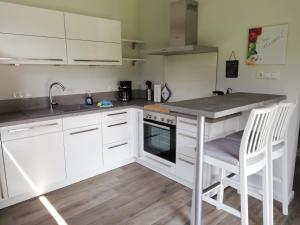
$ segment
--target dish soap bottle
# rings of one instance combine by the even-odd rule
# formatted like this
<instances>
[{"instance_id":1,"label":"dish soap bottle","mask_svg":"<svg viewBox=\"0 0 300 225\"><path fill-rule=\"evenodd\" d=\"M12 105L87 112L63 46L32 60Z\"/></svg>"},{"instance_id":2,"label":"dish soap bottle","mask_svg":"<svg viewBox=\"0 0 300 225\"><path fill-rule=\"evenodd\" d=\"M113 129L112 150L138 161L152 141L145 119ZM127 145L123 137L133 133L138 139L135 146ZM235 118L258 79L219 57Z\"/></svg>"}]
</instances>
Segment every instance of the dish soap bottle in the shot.
<instances>
[{"instance_id":1,"label":"dish soap bottle","mask_svg":"<svg viewBox=\"0 0 300 225\"><path fill-rule=\"evenodd\" d=\"M93 105L93 99L91 95L91 91L87 91L86 97L85 100L86 105Z\"/></svg>"}]
</instances>

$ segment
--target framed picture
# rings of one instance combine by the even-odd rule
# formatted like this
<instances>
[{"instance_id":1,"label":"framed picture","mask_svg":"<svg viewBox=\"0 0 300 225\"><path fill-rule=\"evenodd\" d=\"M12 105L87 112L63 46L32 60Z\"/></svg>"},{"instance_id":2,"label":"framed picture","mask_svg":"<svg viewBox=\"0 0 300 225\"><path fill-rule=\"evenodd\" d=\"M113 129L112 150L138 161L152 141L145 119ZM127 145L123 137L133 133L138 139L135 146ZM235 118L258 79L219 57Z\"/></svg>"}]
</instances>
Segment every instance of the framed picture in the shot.
<instances>
[{"instance_id":1,"label":"framed picture","mask_svg":"<svg viewBox=\"0 0 300 225\"><path fill-rule=\"evenodd\" d=\"M249 29L248 41L247 62L248 65L271 64L285 64L286 58L286 51L288 35L288 24L284 24L282 25L259 27Z\"/></svg>"}]
</instances>

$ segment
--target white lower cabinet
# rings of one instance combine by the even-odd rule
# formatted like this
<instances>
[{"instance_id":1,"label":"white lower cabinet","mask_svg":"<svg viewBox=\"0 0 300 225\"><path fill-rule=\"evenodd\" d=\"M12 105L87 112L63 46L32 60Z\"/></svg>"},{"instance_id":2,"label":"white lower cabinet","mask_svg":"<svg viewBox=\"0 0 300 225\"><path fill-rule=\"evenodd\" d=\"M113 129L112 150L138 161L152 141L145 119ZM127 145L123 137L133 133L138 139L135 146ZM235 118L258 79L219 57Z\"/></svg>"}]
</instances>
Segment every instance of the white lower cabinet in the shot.
<instances>
[{"instance_id":1,"label":"white lower cabinet","mask_svg":"<svg viewBox=\"0 0 300 225\"><path fill-rule=\"evenodd\" d=\"M192 183L194 182L194 177L195 169L194 164L195 166L195 159L193 158L188 157L184 155L176 153L176 176L189 182Z\"/></svg>"},{"instance_id":2,"label":"white lower cabinet","mask_svg":"<svg viewBox=\"0 0 300 225\"><path fill-rule=\"evenodd\" d=\"M129 120L120 120L118 121L114 121L103 124L103 140L104 144L114 143L120 141L129 139L130 135L129 122Z\"/></svg>"},{"instance_id":3,"label":"white lower cabinet","mask_svg":"<svg viewBox=\"0 0 300 225\"><path fill-rule=\"evenodd\" d=\"M63 140L63 132L57 132L27 137L2 142L6 177L9 198L28 193L34 193L37 195L43 193L51 186L63 181L66 177L65 166L65 162ZM35 129L34 125L29 128L31 129ZM19 132L23 132L21 128ZM18 132L16 128L15 132Z\"/></svg>"},{"instance_id":4,"label":"white lower cabinet","mask_svg":"<svg viewBox=\"0 0 300 225\"><path fill-rule=\"evenodd\" d=\"M93 125L84 127L72 129L64 131L64 138L66 161L66 169L68 178L73 179L84 177L89 177L99 173L103 166L102 152L102 148L101 125Z\"/></svg>"},{"instance_id":5,"label":"white lower cabinet","mask_svg":"<svg viewBox=\"0 0 300 225\"><path fill-rule=\"evenodd\" d=\"M126 141L116 142L112 144L106 145L105 144L103 151L104 165L110 167L108 166L113 166L117 164L118 163L131 158L132 157L129 140L124 140Z\"/></svg>"}]
</instances>

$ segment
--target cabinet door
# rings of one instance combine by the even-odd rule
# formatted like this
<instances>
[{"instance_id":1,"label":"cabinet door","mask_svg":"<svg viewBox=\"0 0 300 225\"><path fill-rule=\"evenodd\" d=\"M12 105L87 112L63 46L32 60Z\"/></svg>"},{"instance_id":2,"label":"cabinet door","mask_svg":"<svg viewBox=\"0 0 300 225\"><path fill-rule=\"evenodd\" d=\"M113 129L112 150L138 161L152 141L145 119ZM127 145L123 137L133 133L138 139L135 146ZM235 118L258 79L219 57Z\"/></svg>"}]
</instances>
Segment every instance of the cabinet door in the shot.
<instances>
[{"instance_id":1,"label":"cabinet door","mask_svg":"<svg viewBox=\"0 0 300 225\"><path fill-rule=\"evenodd\" d=\"M66 35L67 39L83 40L98 41L116 43L121 43L121 25L120 21L105 19L94 17L75 14L65 13Z\"/></svg>"},{"instance_id":2,"label":"cabinet door","mask_svg":"<svg viewBox=\"0 0 300 225\"><path fill-rule=\"evenodd\" d=\"M89 41L71 40L67 40L68 60L68 64L89 65L122 65L122 55L121 44L112 43L98 42Z\"/></svg>"},{"instance_id":3,"label":"cabinet door","mask_svg":"<svg viewBox=\"0 0 300 225\"><path fill-rule=\"evenodd\" d=\"M2 158L3 154L1 145L1 141L0 144L0 203L3 199L4 201L7 197L6 181L5 177L5 173L3 157Z\"/></svg>"},{"instance_id":4,"label":"cabinet door","mask_svg":"<svg viewBox=\"0 0 300 225\"><path fill-rule=\"evenodd\" d=\"M97 125L90 126L73 129L64 132L64 139L66 155L66 166L67 174L68 178L79 178L83 176L89 177L89 175L94 175L97 171L99 172L103 165L102 154L101 127Z\"/></svg>"},{"instance_id":5,"label":"cabinet door","mask_svg":"<svg viewBox=\"0 0 300 225\"><path fill-rule=\"evenodd\" d=\"M191 183L194 183L194 179L195 169L194 164L195 166L195 159L177 153L176 158L176 176L177 176Z\"/></svg>"},{"instance_id":6,"label":"cabinet door","mask_svg":"<svg viewBox=\"0 0 300 225\"><path fill-rule=\"evenodd\" d=\"M39 37L19 35L5 34L0 34L0 64L67 64L66 53L66 47L64 39L53 38Z\"/></svg>"},{"instance_id":7,"label":"cabinet door","mask_svg":"<svg viewBox=\"0 0 300 225\"><path fill-rule=\"evenodd\" d=\"M63 140L63 132L53 133L32 137L3 142L3 152L7 183L8 193L9 197L13 197L27 193L34 193L38 195L47 191L48 187L63 181L66 177L65 166L65 162Z\"/></svg>"},{"instance_id":8,"label":"cabinet door","mask_svg":"<svg viewBox=\"0 0 300 225\"><path fill-rule=\"evenodd\" d=\"M0 32L3 33L30 35L38 36L51 37L65 38L64 19L63 12L32 7L2 2L0 4Z\"/></svg>"}]
</instances>

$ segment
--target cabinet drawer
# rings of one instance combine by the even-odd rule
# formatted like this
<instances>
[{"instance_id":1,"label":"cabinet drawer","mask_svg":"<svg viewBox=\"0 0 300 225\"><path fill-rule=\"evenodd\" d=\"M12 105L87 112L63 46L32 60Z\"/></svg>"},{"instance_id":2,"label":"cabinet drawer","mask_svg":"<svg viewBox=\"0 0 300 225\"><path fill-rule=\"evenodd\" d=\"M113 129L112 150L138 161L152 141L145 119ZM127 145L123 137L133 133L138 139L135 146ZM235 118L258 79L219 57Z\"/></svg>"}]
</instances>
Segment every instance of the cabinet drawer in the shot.
<instances>
[{"instance_id":1,"label":"cabinet drawer","mask_svg":"<svg viewBox=\"0 0 300 225\"><path fill-rule=\"evenodd\" d=\"M102 115L102 119L103 123L114 121L120 120L129 119L129 110L113 110L115 111L104 112Z\"/></svg>"},{"instance_id":2,"label":"cabinet drawer","mask_svg":"<svg viewBox=\"0 0 300 225\"><path fill-rule=\"evenodd\" d=\"M104 144L107 144L116 142L121 141L127 139L129 139L129 134L130 130L129 129L129 125L128 120L121 120L119 121L111 122L103 124L103 140Z\"/></svg>"},{"instance_id":3,"label":"cabinet drawer","mask_svg":"<svg viewBox=\"0 0 300 225\"><path fill-rule=\"evenodd\" d=\"M99 124L101 124L101 114L99 113L95 113L97 114L92 114L77 116L66 118L63 119L63 126L64 130L81 127Z\"/></svg>"},{"instance_id":4,"label":"cabinet drawer","mask_svg":"<svg viewBox=\"0 0 300 225\"><path fill-rule=\"evenodd\" d=\"M48 133L50 133L62 131L62 120L58 119L59 120L53 120L40 122L24 124L20 125L12 126L1 129L1 135L2 141L6 141L11 140L23 138L40 135Z\"/></svg>"},{"instance_id":5,"label":"cabinet drawer","mask_svg":"<svg viewBox=\"0 0 300 225\"><path fill-rule=\"evenodd\" d=\"M192 183L194 182L194 177L195 169L194 167L195 163L195 159L180 154L176 154L176 176Z\"/></svg>"},{"instance_id":6,"label":"cabinet drawer","mask_svg":"<svg viewBox=\"0 0 300 225\"><path fill-rule=\"evenodd\" d=\"M197 121L195 120L190 119L181 117L178 117L177 120L177 128L180 129L186 130L191 132L196 133L197 131Z\"/></svg>"},{"instance_id":7,"label":"cabinet drawer","mask_svg":"<svg viewBox=\"0 0 300 225\"><path fill-rule=\"evenodd\" d=\"M119 162L123 161L130 158L131 156L129 140L125 140L125 141L113 143L114 144L105 145L103 151L103 158L104 164L105 166L112 165Z\"/></svg>"},{"instance_id":8,"label":"cabinet drawer","mask_svg":"<svg viewBox=\"0 0 300 225\"><path fill-rule=\"evenodd\" d=\"M181 130L177 129L176 140L176 150L177 152L187 156L190 157L195 158L196 154L196 146L197 142L196 139L196 135L195 133L184 130Z\"/></svg>"},{"instance_id":9,"label":"cabinet drawer","mask_svg":"<svg viewBox=\"0 0 300 225\"><path fill-rule=\"evenodd\" d=\"M143 160L147 162L155 167L170 173L173 174L175 174L175 164L163 159L151 154L144 152Z\"/></svg>"}]
</instances>

